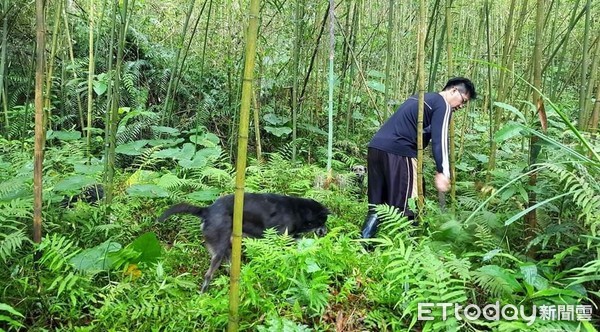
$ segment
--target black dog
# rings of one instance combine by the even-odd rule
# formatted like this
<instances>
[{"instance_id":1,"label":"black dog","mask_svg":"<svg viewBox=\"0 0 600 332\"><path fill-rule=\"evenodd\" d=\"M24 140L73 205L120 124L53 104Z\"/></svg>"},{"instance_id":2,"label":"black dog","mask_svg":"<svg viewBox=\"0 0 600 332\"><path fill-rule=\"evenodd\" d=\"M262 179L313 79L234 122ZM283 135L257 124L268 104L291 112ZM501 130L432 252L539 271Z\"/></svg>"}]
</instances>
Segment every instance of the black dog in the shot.
<instances>
[{"instance_id":1,"label":"black dog","mask_svg":"<svg viewBox=\"0 0 600 332\"><path fill-rule=\"evenodd\" d=\"M95 184L84 187L78 195L70 196L65 196L59 205L62 208L72 208L75 202L82 201L91 204L96 204L105 197L104 188L102 184Z\"/></svg>"},{"instance_id":2,"label":"black dog","mask_svg":"<svg viewBox=\"0 0 600 332\"><path fill-rule=\"evenodd\" d=\"M243 236L258 238L262 237L265 230L272 227L280 234L286 233L292 236L311 231L315 231L317 235L322 236L328 231L325 225L329 213L328 209L321 204L311 199L302 198L272 194L246 193L244 197L243 218ZM211 264L205 275L201 291L206 291L216 269L220 266L223 259L229 259L231 254L232 225L233 217L234 195L228 195L218 199L211 205L207 207L199 207L185 203L175 205L166 210L157 220L163 221L173 214L184 213L195 215L203 220L202 230L207 248L211 254Z\"/></svg>"}]
</instances>

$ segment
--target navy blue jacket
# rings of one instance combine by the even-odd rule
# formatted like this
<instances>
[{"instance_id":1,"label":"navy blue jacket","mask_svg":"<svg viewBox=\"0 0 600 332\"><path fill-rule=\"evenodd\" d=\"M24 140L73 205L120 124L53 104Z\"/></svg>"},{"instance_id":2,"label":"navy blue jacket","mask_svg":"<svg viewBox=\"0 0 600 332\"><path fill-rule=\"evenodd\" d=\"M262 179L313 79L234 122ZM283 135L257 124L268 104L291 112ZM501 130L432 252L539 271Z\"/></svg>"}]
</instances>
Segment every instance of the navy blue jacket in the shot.
<instances>
[{"instance_id":1,"label":"navy blue jacket","mask_svg":"<svg viewBox=\"0 0 600 332\"><path fill-rule=\"evenodd\" d=\"M406 157L417 158L417 130L418 108L418 96L414 95L407 99L387 121L383 125L374 136L371 140L368 146L374 148L390 153ZM423 124L424 131L423 142L425 148L432 139L432 151L436 164L436 171L450 177L449 164L448 137L449 125L452 113L452 108L439 93L425 93L424 121Z\"/></svg>"}]
</instances>

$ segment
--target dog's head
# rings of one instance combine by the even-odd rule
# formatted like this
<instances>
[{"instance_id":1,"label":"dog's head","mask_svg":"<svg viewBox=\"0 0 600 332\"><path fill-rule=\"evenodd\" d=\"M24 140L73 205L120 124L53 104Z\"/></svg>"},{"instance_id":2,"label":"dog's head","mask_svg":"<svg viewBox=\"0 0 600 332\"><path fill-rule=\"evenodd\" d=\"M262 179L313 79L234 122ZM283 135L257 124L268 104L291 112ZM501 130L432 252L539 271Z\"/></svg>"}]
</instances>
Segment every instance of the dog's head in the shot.
<instances>
[{"instance_id":1,"label":"dog's head","mask_svg":"<svg viewBox=\"0 0 600 332\"><path fill-rule=\"evenodd\" d=\"M367 167L362 165L355 165L351 167L350 168L350 169L358 181L358 183L362 183L367 175Z\"/></svg>"},{"instance_id":2,"label":"dog's head","mask_svg":"<svg viewBox=\"0 0 600 332\"><path fill-rule=\"evenodd\" d=\"M323 236L327 234L327 229L326 224L328 216L331 212L324 206L320 203L311 199L307 199L302 209L304 220L304 225L302 225L302 232L308 232L313 231L319 236Z\"/></svg>"},{"instance_id":3,"label":"dog's head","mask_svg":"<svg viewBox=\"0 0 600 332\"><path fill-rule=\"evenodd\" d=\"M367 173L367 167L363 165L355 165L351 167L351 170L360 181L362 181L366 175Z\"/></svg>"}]
</instances>

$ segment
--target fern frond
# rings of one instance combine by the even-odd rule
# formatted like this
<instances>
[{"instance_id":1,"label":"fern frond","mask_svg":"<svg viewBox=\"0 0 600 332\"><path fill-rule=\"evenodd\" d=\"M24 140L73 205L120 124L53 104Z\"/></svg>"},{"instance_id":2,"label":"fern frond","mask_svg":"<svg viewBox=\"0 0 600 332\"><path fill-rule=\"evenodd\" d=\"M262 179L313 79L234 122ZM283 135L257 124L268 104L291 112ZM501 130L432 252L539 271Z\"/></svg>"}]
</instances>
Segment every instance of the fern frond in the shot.
<instances>
[{"instance_id":1,"label":"fern frond","mask_svg":"<svg viewBox=\"0 0 600 332\"><path fill-rule=\"evenodd\" d=\"M475 283L481 287L485 291L493 298L511 298L518 287L518 283L516 280L512 271L508 271L501 267L496 265L487 265L481 267L472 273Z\"/></svg>"},{"instance_id":2,"label":"fern frond","mask_svg":"<svg viewBox=\"0 0 600 332\"><path fill-rule=\"evenodd\" d=\"M26 243L30 241L26 235L24 229L17 229L10 233L4 234L0 231L0 258L6 263L16 251L17 251Z\"/></svg>"},{"instance_id":3,"label":"fern frond","mask_svg":"<svg viewBox=\"0 0 600 332\"><path fill-rule=\"evenodd\" d=\"M594 237L600 229L600 182L593 177L583 165L573 164L574 169L573 171L566 169L564 164L551 164L549 163L545 165L550 169L552 175L557 177L559 182L563 184L563 190L572 194L573 201L580 210L578 217L583 220L585 226L589 228Z\"/></svg>"},{"instance_id":4,"label":"fern frond","mask_svg":"<svg viewBox=\"0 0 600 332\"><path fill-rule=\"evenodd\" d=\"M132 167L141 170L146 169L147 166L150 171L153 167L148 167L154 165L159 158L153 157L154 152L161 150L161 146L154 146L149 148L148 148L143 151L142 154L136 157L134 163L133 161Z\"/></svg>"}]
</instances>

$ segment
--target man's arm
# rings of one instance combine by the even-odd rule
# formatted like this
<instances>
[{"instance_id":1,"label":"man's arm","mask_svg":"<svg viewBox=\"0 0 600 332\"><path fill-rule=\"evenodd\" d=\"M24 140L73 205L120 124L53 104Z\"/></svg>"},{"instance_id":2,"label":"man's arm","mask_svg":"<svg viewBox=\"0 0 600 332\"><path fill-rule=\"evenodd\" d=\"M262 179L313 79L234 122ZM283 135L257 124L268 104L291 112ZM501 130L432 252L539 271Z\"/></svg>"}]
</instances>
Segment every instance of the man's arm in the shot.
<instances>
[{"instance_id":1,"label":"man's arm","mask_svg":"<svg viewBox=\"0 0 600 332\"><path fill-rule=\"evenodd\" d=\"M432 116L431 125L432 151L436 164L436 171L445 175L448 179L450 178L449 155L449 146L448 148L449 141L448 137L450 120L451 118L452 112L449 106L444 102L439 106L435 108Z\"/></svg>"}]
</instances>

